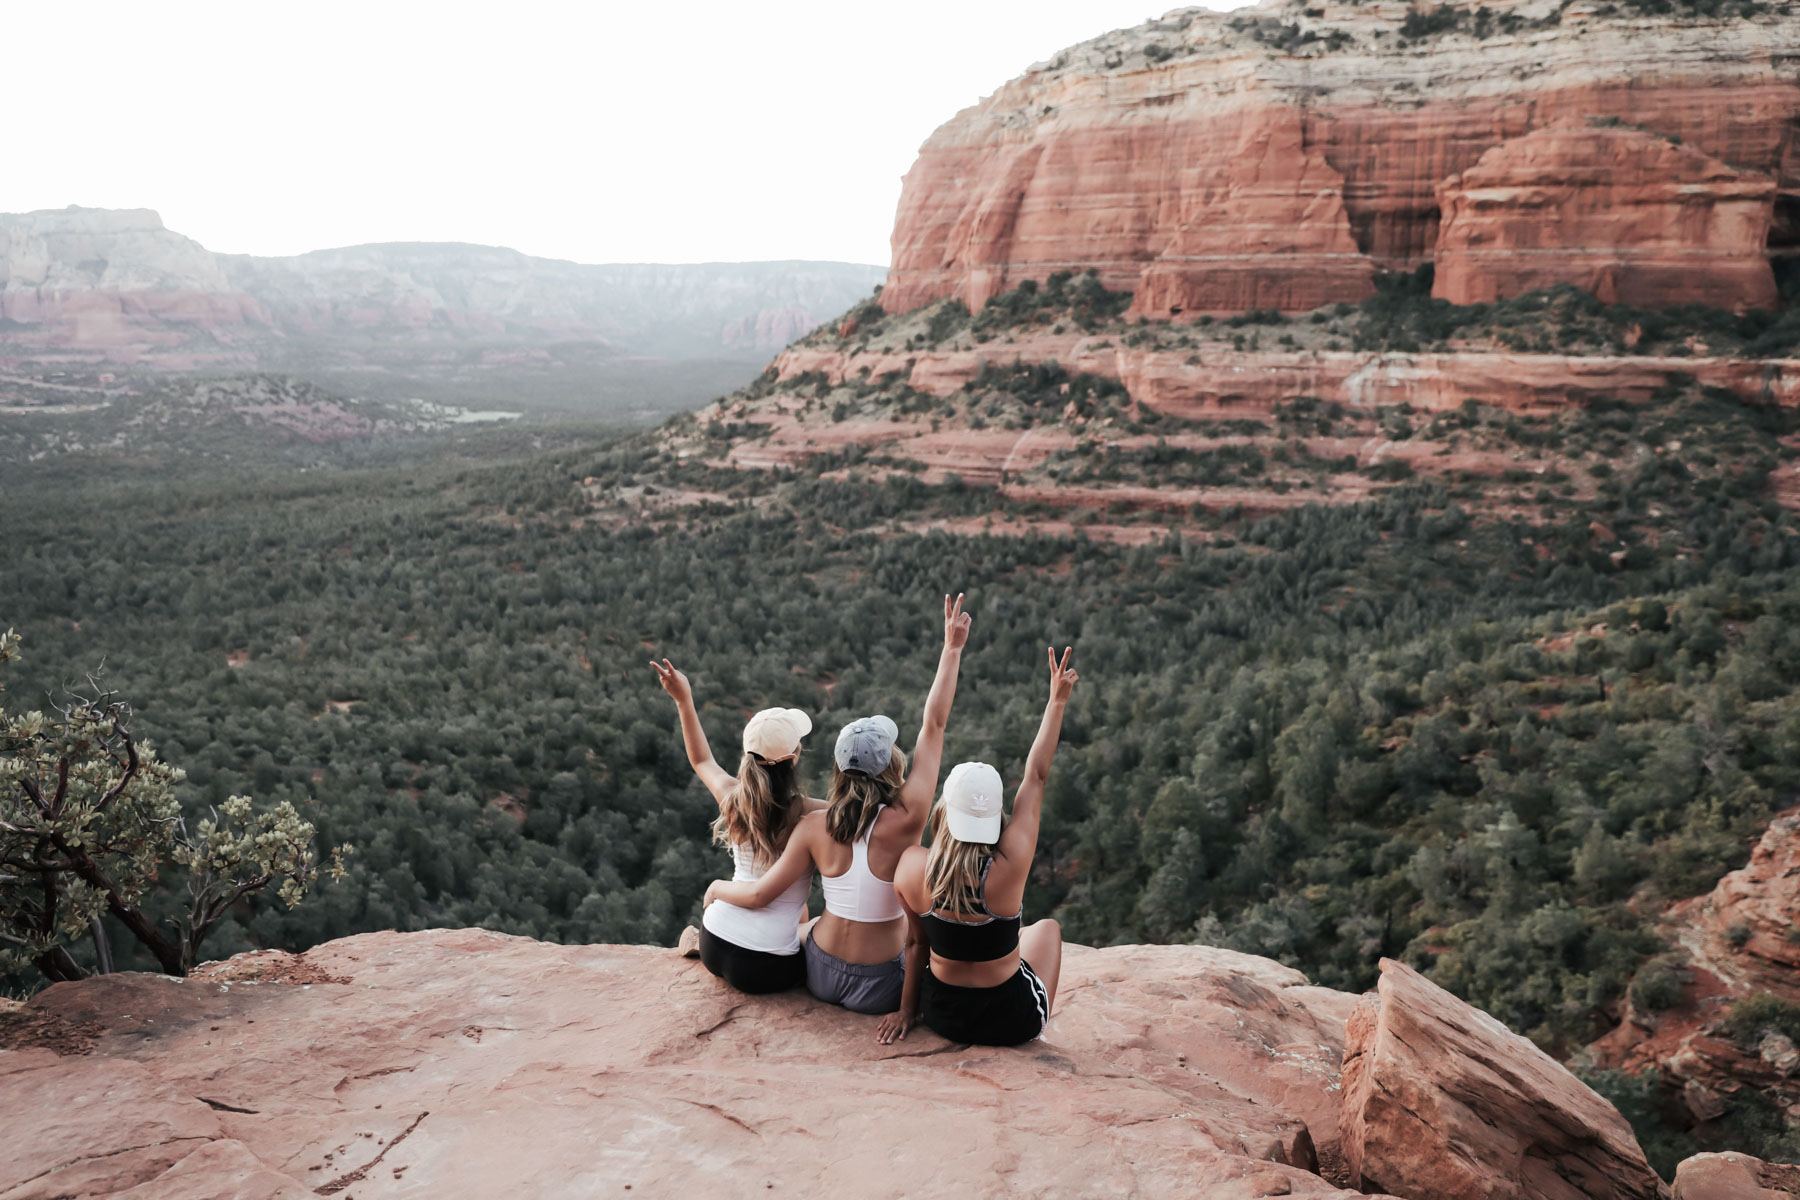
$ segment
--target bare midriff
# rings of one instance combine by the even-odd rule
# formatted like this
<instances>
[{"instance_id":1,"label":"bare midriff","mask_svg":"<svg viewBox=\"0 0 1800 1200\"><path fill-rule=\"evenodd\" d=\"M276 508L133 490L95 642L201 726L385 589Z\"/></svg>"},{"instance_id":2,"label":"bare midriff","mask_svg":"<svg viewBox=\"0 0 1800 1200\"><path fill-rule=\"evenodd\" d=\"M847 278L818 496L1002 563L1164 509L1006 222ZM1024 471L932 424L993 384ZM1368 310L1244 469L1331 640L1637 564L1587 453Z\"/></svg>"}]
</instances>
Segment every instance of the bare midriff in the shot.
<instances>
[{"instance_id":1,"label":"bare midriff","mask_svg":"<svg viewBox=\"0 0 1800 1200\"><path fill-rule=\"evenodd\" d=\"M1019 969L1020 953L1016 949L1001 958L980 962L970 962L945 959L934 953L930 955L930 972L937 981L954 986L977 988L994 987L1006 982Z\"/></svg>"},{"instance_id":2,"label":"bare midriff","mask_svg":"<svg viewBox=\"0 0 1800 1200\"><path fill-rule=\"evenodd\" d=\"M822 950L846 962L860 964L874 964L890 961L901 953L905 942L906 921L904 916L889 921L875 922L852 921L827 912L818 919L812 930L812 937Z\"/></svg>"}]
</instances>

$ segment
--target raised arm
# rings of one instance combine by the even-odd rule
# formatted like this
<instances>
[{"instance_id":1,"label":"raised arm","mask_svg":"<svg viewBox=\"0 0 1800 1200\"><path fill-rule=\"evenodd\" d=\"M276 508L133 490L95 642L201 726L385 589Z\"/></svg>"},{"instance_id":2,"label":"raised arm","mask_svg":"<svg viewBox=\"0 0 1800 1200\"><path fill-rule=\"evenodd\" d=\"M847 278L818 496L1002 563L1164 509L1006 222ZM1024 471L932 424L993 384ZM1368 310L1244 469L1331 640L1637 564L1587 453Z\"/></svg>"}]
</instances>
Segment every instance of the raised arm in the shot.
<instances>
[{"instance_id":1,"label":"raised arm","mask_svg":"<svg viewBox=\"0 0 1800 1200\"><path fill-rule=\"evenodd\" d=\"M953 601L949 595L944 596L944 641L937 670L926 701L920 735L915 746L907 777L900 791L900 801L909 819L921 828L937 788L944 736L957 687L962 649L966 643L971 623L971 616L962 610L964 595L958 594Z\"/></svg>"},{"instance_id":2,"label":"raised arm","mask_svg":"<svg viewBox=\"0 0 1800 1200\"><path fill-rule=\"evenodd\" d=\"M1024 777L1015 796L1012 816L998 843L998 854L1010 863L1020 863L1028 867L1035 852L1040 824L1044 788L1057 747L1065 708L1079 675L1069 666L1073 648L1067 646L1059 664L1053 648L1048 651L1051 676L1050 695L1035 739L1027 758Z\"/></svg>"},{"instance_id":3,"label":"raised arm","mask_svg":"<svg viewBox=\"0 0 1800 1200\"><path fill-rule=\"evenodd\" d=\"M814 862L810 840L816 830L823 828L823 815L810 815L802 818L790 835L785 849L774 865L757 881L734 881L716 880L709 885L703 900L703 908L716 900L722 900L742 908L759 909L768 905L811 869Z\"/></svg>"},{"instance_id":4,"label":"raised arm","mask_svg":"<svg viewBox=\"0 0 1800 1200\"><path fill-rule=\"evenodd\" d=\"M691 767L707 788L721 804L736 782L735 777L715 761L696 711L688 678L665 658L659 663L653 660L649 663L657 674L659 683L677 705L685 747Z\"/></svg>"}]
</instances>

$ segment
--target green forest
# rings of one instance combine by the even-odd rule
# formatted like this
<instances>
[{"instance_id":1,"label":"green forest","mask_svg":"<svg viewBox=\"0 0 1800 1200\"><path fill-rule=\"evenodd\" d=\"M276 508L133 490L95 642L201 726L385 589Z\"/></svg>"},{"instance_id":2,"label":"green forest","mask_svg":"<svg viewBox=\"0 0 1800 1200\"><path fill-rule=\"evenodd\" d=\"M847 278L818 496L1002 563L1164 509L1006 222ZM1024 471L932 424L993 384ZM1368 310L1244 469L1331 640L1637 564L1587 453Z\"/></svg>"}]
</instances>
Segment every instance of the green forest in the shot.
<instances>
[{"instance_id":1,"label":"green forest","mask_svg":"<svg viewBox=\"0 0 1800 1200\"><path fill-rule=\"evenodd\" d=\"M1054 914L1084 944L1202 941L1276 957L1333 988L1371 987L1380 956L1400 957L1555 1052L1566 1053L1607 1029L1637 968L1665 950L1653 915L1742 863L1761 824L1800 792L1800 536L1767 487L1792 418L1715 396L1622 429L1617 483L1587 502L1545 494L1530 517L1484 514L1478 496L1401 478L1369 502L1258 517L1218 514L1190 534L1129 548L1073 536L969 537L903 531L902 517L1006 511L1007 501L974 486L929 487L912 478L723 472L676 458L656 434L560 433L550 449L532 450L517 429L395 467L122 469L84 458L11 469L0 486L0 625L22 635L21 659L6 668L6 708L47 708L65 687L96 672L135 707L133 732L186 774L179 800L193 814L238 793L295 806L325 846L351 846L344 873L292 910L267 897L245 899L213 932L206 958L262 946L301 948L358 931L471 925L556 941L672 943L728 860L707 838L713 804L688 769L675 718L645 660L666 655L690 674L714 750L728 759L747 714L768 704L806 708L817 727L802 768L821 795L836 725L875 710L893 715L910 741L935 664L943 593L966 591L974 619L946 760L988 759L1016 779L1037 722L1043 646L1072 644L1083 678L1051 777L1028 919ZM1627 553L1597 550L1591 523L1605 522Z\"/></svg>"}]
</instances>

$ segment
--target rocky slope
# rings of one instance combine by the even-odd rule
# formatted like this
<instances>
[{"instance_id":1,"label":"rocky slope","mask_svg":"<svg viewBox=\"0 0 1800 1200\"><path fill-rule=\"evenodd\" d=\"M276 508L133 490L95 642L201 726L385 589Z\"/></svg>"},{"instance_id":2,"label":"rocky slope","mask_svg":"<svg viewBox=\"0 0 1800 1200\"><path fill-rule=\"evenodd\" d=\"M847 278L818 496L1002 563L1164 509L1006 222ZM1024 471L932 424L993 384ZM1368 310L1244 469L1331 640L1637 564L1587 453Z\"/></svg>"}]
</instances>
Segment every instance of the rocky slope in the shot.
<instances>
[{"instance_id":1,"label":"rocky slope","mask_svg":"<svg viewBox=\"0 0 1800 1200\"><path fill-rule=\"evenodd\" d=\"M1658 1070L1670 1110L1686 1125L1707 1128L1740 1106L1740 1101L1755 1096L1790 1129L1800 1129L1800 929L1800 810L1791 810L1772 820L1743 868L1726 874L1709 894L1675 905L1665 916L1676 953L1649 969L1669 980L1663 995L1648 987L1635 988L1624 1021L1588 1051L1598 1065L1634 1072ZM1793 1015L1783 1020L1782 1005Z\"/></svg>"},{"instance_id":2,"label":"rocky slope","mask_svg":"<svg viewBox=\"0 0 1800 1200\"><path fill-rule=\"evenodd\" d=\"M1509 295L1544 282L1591 284L1613 271L1619 296L1653 304L1724 296L1734 307L1770 303L1775 292L1767 256L1788 256L1800 234L1800 164L1791 130L1800 109L1800 24L1790 3L1690 6L1511 0L1426 7L1268 0L1227 14L1191 8L1081 44L1035 66L933 132L906 178L893 237L893 271L882 303L896 313L951 295L978 309L1000 291L1062 269L1096 267L1108 288L1136 293L1135 312L1162 318L1272 306L1296 312L1371 295L1373 274L1449 257L1439 296Z\"/></svg>"},{"instance_id":3,"label":"rocky slope","mask_svg":"<svg viewBox=\"0 0 1800 1200\"><path fill-rule=\"evenodd\" d=\"M653 1195L1181 1195L1226 1200L1285 1195L1348 1196L1352 1172L1415 1200L1476 1193L1438 1189L1454 1172L1420 1176L1419 1163L1479 1146L1489 1196L1570 1197L1570 1178L1590 1197L1664 1196L1615 1111L1530 1045L1395 963L1365 1007L1268 960L1204 947L1069 948L1055 1016L1044 1040L1008 1050L952 1045L922 1029L888 1048L874 1043L874 1023L795 995L744 997L671 951L615 946L561 947L476 931L358 935L294 956L265 951L204 968L188 981L122 974L55 986L0 1017L0 1102L10 1117L0 1192L8 1200L60 1197L302 1196ZM1482 1063L1481 1073L1406 1049L1421 1038ZM1454 1115L1465 1105L1491 1123L1475 1130ZM1354 1088L1343 1087L1347 1020Z\"/></svg>"}]
</instances>

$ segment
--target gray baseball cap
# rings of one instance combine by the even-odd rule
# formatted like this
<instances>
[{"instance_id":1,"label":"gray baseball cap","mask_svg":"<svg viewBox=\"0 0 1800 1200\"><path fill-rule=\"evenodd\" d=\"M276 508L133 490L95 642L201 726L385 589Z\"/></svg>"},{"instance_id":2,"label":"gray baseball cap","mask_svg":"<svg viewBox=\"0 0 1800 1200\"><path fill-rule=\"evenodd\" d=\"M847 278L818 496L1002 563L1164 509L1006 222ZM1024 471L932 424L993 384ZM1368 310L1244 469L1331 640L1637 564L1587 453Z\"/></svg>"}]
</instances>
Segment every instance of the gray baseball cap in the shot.
<instances>
[{"instance_id":1,"label":"gray baseball cap","mask_svg":"<svg viewBox=\"0 0 1800 1200\"><path fill-rule=\"evenodd\" d=\"M898 727L889 717L877 715L861 718L845 726L839 734L835 749L835 761L841 771L856 771L870 775L878 775L887 768L892 759L893 747L898 735Z\"/></svg>"}]
</instances>

